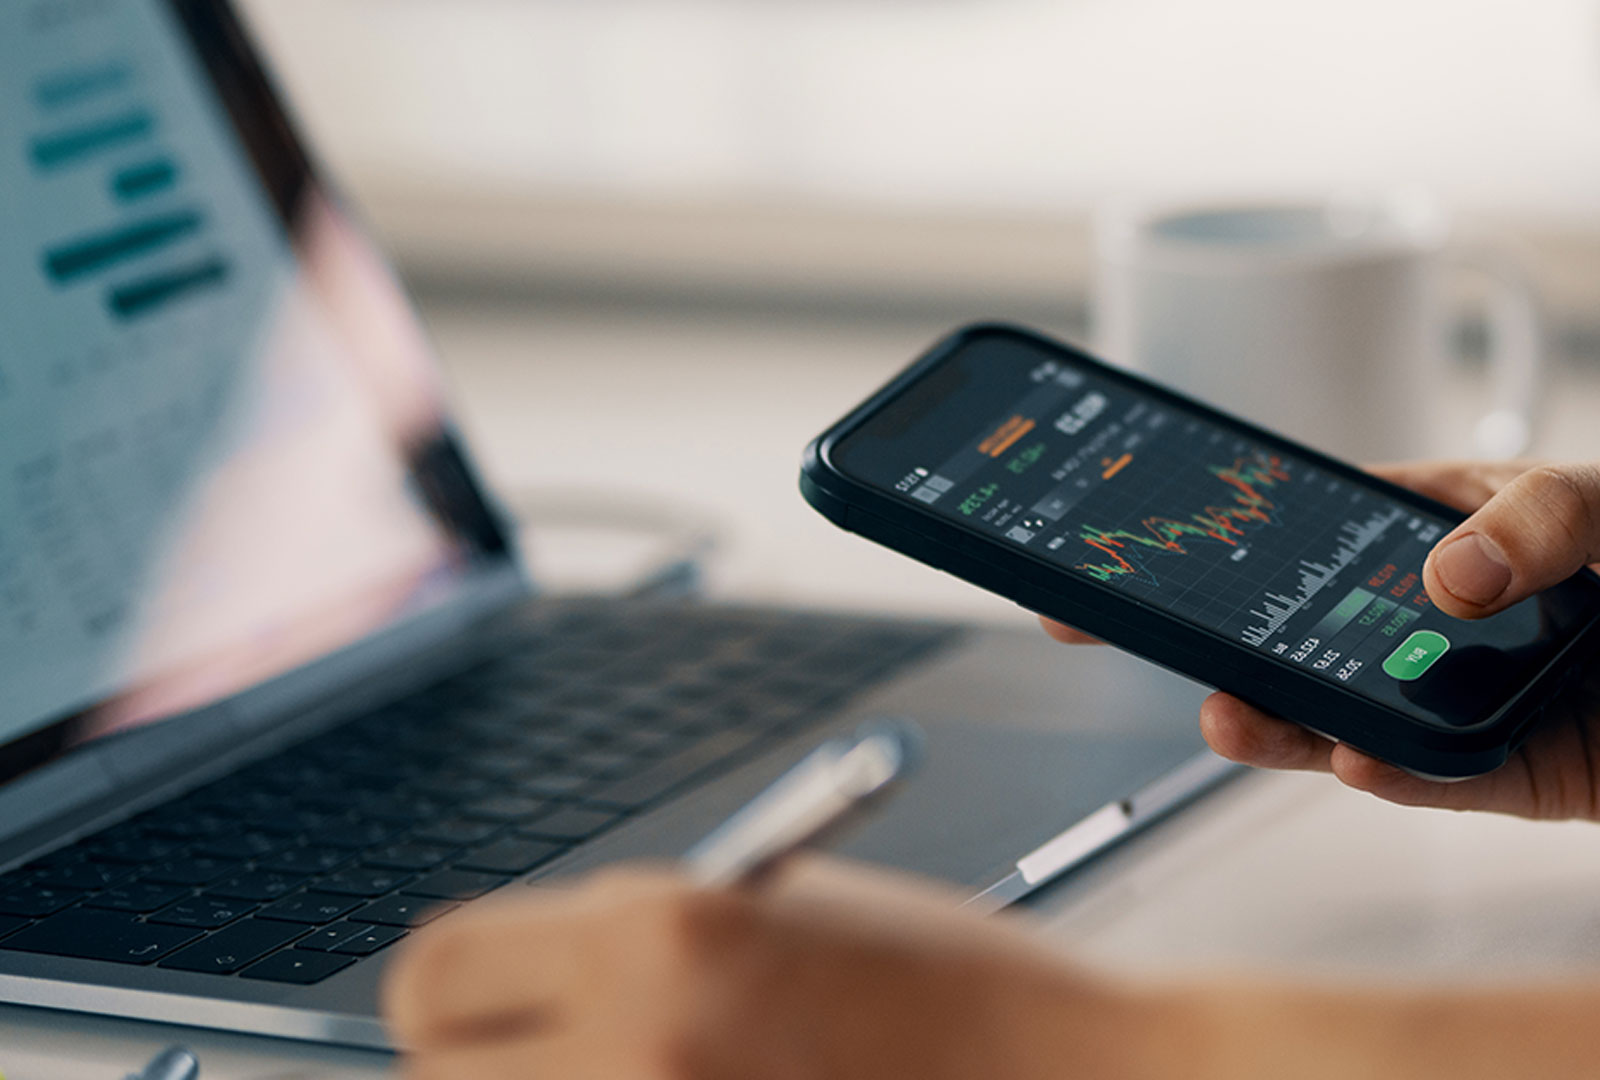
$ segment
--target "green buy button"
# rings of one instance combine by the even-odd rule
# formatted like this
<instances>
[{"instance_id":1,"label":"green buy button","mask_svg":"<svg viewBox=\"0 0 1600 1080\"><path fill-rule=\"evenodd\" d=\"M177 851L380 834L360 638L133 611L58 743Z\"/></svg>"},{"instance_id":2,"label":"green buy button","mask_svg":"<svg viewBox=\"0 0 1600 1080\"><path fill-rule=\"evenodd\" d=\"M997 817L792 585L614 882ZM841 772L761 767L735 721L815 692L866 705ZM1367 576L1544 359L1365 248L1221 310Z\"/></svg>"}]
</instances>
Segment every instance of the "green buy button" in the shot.
<instances>
[{"instance_id":1,"label":"green buy button","mask_svg":"<svg viewBox=\"0 0 1600 1080\"><path fill-rule=\"evenodd\" d=\"M1398 680L1411 681L1420 677L1450 649L1450 641L1443 635L1430 629L1413 632L1382 664L1384 672Z\"/></svg>"}]
</instances>

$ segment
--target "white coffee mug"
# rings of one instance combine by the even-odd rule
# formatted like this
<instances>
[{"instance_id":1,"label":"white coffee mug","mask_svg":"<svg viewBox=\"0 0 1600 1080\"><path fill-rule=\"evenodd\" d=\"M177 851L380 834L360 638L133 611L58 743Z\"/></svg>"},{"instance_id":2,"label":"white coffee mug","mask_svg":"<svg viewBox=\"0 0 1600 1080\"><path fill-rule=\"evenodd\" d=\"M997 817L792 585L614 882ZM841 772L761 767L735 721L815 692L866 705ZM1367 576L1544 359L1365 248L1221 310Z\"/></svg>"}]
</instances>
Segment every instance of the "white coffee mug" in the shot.
<instances>
[{"instance_id":1,"label":"white coffee mug","mask_svg":"<svg viewBox=\"0 0 1600 1080\"><path fill-rule=\"evenodd\" d=\"M1541 384L1543 335L1536 296L1509 262L1499 256L1451 247L1444 217L1427 200L1394 198L1385 200L1112 209L1097 218L1096 342L1101 354L1321 450L1358 461L1395 460L1433 454L1517 455L1528 447ZM1439 400L1444 380L1453 379L1446 361L1446 314L1442 299L1445 272L1466 269L1490 279L1490 407L1463 431L1445 430Z\"/></svg>"}]
</instances>

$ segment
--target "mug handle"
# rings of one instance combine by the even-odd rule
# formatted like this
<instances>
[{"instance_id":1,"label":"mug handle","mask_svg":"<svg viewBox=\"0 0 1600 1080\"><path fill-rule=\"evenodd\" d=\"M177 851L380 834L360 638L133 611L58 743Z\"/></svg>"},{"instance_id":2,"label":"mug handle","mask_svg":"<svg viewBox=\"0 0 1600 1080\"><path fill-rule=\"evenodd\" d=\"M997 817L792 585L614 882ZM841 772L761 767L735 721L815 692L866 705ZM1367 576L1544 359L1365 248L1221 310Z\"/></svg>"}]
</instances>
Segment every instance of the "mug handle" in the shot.
<instances>
[{"instance_id":1,"label":"mug handle","mask_svg":"<svg viewBox=\"0 0 1600 1080\"><path fill-rule=\"evenodd\" d=\"M1479 457L1494 460L1513 458L1525 453L1534 440L1534 426L1543 397L1548 336L1544 311L1535 287L1522 266L1502 252L1483 248L1455 252L1452 260L1456 268L1487 277L1491 287L1485 308L1488 337L1489 386L1490 406L1479 419L1473 430L1473 448Z\"/></svg>"}]
</instances>

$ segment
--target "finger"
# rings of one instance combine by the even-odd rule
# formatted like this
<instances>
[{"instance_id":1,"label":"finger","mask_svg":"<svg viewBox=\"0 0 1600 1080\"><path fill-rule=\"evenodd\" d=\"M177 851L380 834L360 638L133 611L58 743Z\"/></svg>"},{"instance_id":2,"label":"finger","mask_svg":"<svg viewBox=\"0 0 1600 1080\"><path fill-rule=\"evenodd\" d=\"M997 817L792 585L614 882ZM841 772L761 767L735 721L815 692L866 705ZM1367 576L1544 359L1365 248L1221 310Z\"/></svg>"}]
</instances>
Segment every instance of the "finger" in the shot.
<instances>
[{"instance_id":1,"label":"finger","mask_svg":"<svg viewBox=\"0 0 1600 1080\"><path fill-rule=\"evenodd\" d=\"M608 874L572 891L529 890L533 895L513 903L492 904L436 923L417 935L389 968L384 985L384 1012L399 1043L419 1047L547 1027L559 1021L561 1003L593 958L589 948L616 928L630 925L629 915L654 899L685 890L681 880L667 873Z\"/></svg>"},{"instance_id":2,"label":"finger","mask_svg":"<svg viewBox=\"0 0 1600 1080\"><path fill-rule=\"evenodd\" d=\"M467 912L429 927L414 938L386 969L382 994L383 1011L394 1040L403 1047L420 1048L530 1031L553 1024L560 990L572 965L565 942L578 930L572 915L553 904L534 902Z\"/></svg>"},{"instance_id":3,"label":"finger","mask_svg":"<svg viewBox=\"0 0 1600 1080\"><path fill-rule=\"evenodd\" d=\"M1441 782L1417 777L1342 745L1334 754L1334 772L1348 785L1401 805L1498 812L1539 819L1596 818L1595 788L1589 751L1590 734L1588 724L1567 722L1540 727L1505 765L1481 776L1459 781Z\"/></svg>"},{"instance_id":4,"label":"finger","mask_svg":"<svg viewBox=\"0 0 1600 1080\"><path fill-rule=\"evenodd\" d=\"M1600 557L1600 465L1546 465L1533 468L1515 478L1435 547L1424 565L1424 581L1434 604L1447 613L1464 619L1490 615L1563 580Z\"/></svg>"},{"instance_id":5,"label":"finger","mask_svg":"<svg viewBox=\"0 0 1600 1080\"><path fill-rule=\"evenodd\" d=\"M1326 738L1297 725L1264 713L1227 694L1218 693L1210 696L1201 706L1200 723L1202 735L1215 752L1230 760L1261 768L1304 771L1331 771L1330 756L1335 744Z\"/></svg>"},{"instance_id":6,"label":"finger","mask_svg":"<svg viewBox=\"0 0 1600 1080\"><path fill-rule=\"evenodd\" d=\"M1349 787L1370 793L1387 801L1409 806L1443 806L1442 800L1461 785L1423 779L1341 743L1331 756L1332 770L1337 778Z\"/></svg>"},{"instance_id":7,"label":"finger","mask_svg":"<svg viewBox=\"0 0 1600 1080\"><path fill-rule=\"evenodd\" d=\"M771 889L776 910L790 912L838 911L848 913L851 922L862 923L881 921L891 924L913 918L942 920L947 916L966 918L961 906L970 897L944 883L893 870L832 857L808 855L787 859Z\"/></svg>"},{"instance_id":8,"label":"finger","mask_svg":"<svg viewBox=\"0 0 1600 1080\"><path fill-rule=\"evenodd\" d=\"M1483 776L1459 781L1443 782L1416 776L1342 743L1332 753L1332 768L1335 776L1346 785L1398 805L1457 810L1477 810L1524 812L1528 801L1525 763L1520 763Z\"/></svg>"},{"instance_id":9,"label":"finger","mask_svg":"<svg viewBox=\"0 0 1600 1080\"><path fill-rule=\"evenodd\" d=\"M1040 622L1046 633L1055 640L1069 644L1083 645L1102 644L1099 640L1073 628L1044 616L1039 616Z\"/></svg>"}]
</instances>

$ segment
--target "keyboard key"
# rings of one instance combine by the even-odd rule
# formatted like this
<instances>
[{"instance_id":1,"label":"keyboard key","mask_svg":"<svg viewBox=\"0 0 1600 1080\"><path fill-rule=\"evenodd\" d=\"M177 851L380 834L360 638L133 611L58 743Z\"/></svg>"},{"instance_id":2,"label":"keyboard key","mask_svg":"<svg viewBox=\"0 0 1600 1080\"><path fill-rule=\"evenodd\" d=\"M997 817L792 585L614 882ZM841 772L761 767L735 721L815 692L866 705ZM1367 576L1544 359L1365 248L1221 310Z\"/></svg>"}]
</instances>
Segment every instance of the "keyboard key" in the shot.
<instances>
[{"instance_id":1,"label":"keyboard key","mask_svg":"<svg viewBox=\"0 0 1600 1080\"><path fill-rule=\"evenodd\" d=\"M614 689L601 686L589 686L561 692L548 700L548 706L562 709L603 710L617 702L618 692Z\"/></svg>"},{"instance_id":2,"label":"keyboard key","mask_svg":"<svg viewBox=\"0 0 1600 1080\"><path fill-rule=\"evenodd\" d=\"M296 948L314 951L332 951L335 947L373 927L369 924L345 921L321 928L296 942Z\"/></svg>"},{"instance_id":3,"label":"keyboard key","mask_svg":"<svg viewBox=\"0 0 1600 1080\"><path fill-rule=\"evenodd\" d=\"M129 877L134 873L134 868L123 864L111 863L72 862L52 864L36 872L32 880L34 884L51 887L82 890L96 890L104 888Z\"/></svg>"},{"instance_id":4,"label":"keyboard key","mask_svg":"<svg viewBox=\"0 0 1600 1080\"><path fill-rule=\"evenodd\" d=\"M607 744L621 752L625 752L635 759L661 757L683 748L691 740L681 733L663 728L647 727L631 727L614 733ZM645 766L641 760L639 767Z\"/></svg>"},{"instance_id":5,"label":"keyboard key","mask_svg":"<svg viewBox=\"0 0 1600 1080\"><path fill-rule=\"evenodd\" d=\"M448 870L434 873L406 887L403 892L408 895L439 899L468 900L482 895L507 883L511 879L500 875L457 870Z\"/></svg>"},{"instance_id":6,"label":"keyboard key","mask_svg":"<svg viewBox=\"0 0 1600 1080\"><path fill-rule=\"evenodd\" d=\"M579 735L569 731L536 729L525 729L516 732L514 736L517 745L525 754L542 759L560 759L581 751L586 744Z\"/></svg>"},{"instance_id":7,"label":"keyboard key","mask_svg":"<svg viewBox=\"0 0 1600 1080\"><path fill-rule=\"evenodd\" d=\"M141 881L180 885L195 886L205 885L241 867L238 861L226 860L203 856L186 856L154 864L142 876Z\"/></svg>"},{"instance_id":8,"label":"keyboard key","mask_svg":"<svg viewBox=\"0 0 1600 1080\"><path fill-rule=\"evenodd\" d=\"M496 785L514 781L536 771L541 767L539 759L532 755L508 753L501 747L465 757L459 761L460 766L470 769L471 773Z\"/></svg>"},{"instance_id":9,"label":"keyboard key","mask_svg":"<svg viewBox=\"0 0 1600 1080\"><path fill-rule=\"evenodd\" d=\"M251 918L241 921L175 953L160 963L160 967L188 971L230 975L270 952L292 942L306 930L300 925Z\"/></svg>"},{"instance_id":10,"label":"keyboard key","mask_svg":"<svg viewBox=\"0 0 1600 1080\"><path fill-rule=\"evenodd\" d=\"M287 874L313 875L330 872L351 859L351 852L332 847L302 847L281 852L257 861L257 868Z\"/></svg>"},{"instance_id":11,"label":"keyboard key","mask_svg":"<svg viewBox=\"0 0 1600 1080\"><path fill-rule=\"evenodd\" d=\"M756 734L746 731L731 731L717 734L695 743L685 750L660 759L633 776L615 782L594 792L586 798L595 802L631 808L651 802L672 791L731 755L755 743Z\"/></svg>"},{"instance_id":12,"label":"keyboard key","mask_svg":"<svg viewBox=\"0 0 1600 1080\"><path fill-rule=\"evenodd\" d=\"M454 866L459 869L482 871L499 874L523 874L569 850L567 845L543 841L507 838L499 840L455 860Z\"/></svg>"},{"instance_id":13,"label":"keyboard key","mask_svg":"<svg viewBox=\"0 0 1600 1080\"><path fill-rule=\"evenodd\" d=\"M812 672L795 675L779 674L761 681L756 688L758 692L778 702L783 702L802 707L817 707L849 691L850 686L822 681Z\"/></svg>"},{"instance_id":14,"label":"keyboard key","mask_svg":"<svg viewBox=\"0 0 1600 1080\"><path fill-rule=\"evenodd\" d=\"M406 936L408 931L398 927L376 925L366 927L364 932L339 944L333 951L339 954L358 956L368 956Z\"/></svg>"},{"instance_id":15,"label":"keyboard key","mask_svg":"<svg viewBox=\"0 0 1600 1080\"><path fill-rule=\"evenodd\" d=\"M723 690L722 686L713 682L686 682L665 686L657 689L655 698L672 704L698 706L716 696Z\"/></svg>"},{"instance_id":16,"label":"keyboard key","mask_svg":"<svg viewBox=\"0 0 1600 1080\"><path fill-rule=\"evenodd\" d=\"M290 837L314 834L337 825L341 819L341 814L300 806L292 806L252 820L251 825L260 831Z\"/></svg>"},{"instance_id":17,"label":"keyboard key","mask_svg":"<svg viewBox=\"0 0 1600 1080\"><path fill-rule=\"evenodd\" d=\"M621 819L619 815L603 811L573 807L567 807L520 828L519 834L530 837L572 842L584 840L610 827Z\"/></svg>"},{"instance_id":18,"label":"keyboard key","mask_svg":"<svg viewBox=\"0 0 1600 1080\"><path fill-rule=\"evenodd\" d=\"M294 949L276 953L246 969L241 974L242 978L306 985L318 982L342 970L355 962L355 957Z\"/></svg>"},{"instance_id":19,"label":"keyboard key","mask_svg":"<svg viewBox=\"0 0 1600 1080\"><path fill-rule=\"evenodd\" d=\"M318 925L332 922L358 907L362 902L357 898L312 892L305 892L288 897L265 908L259 913L259 917L313 925Z\"/></svg>"},{"instance_id":20,"label":"keyboard key","mask_svg":"<svg viewBox=\"0 0 1600 1080\"><path fill-rule=\"evenodd\" d=\"M221 816L200 813L181 803L173 803L136 819L136 823L145 831L151 834L177 840L196 840L219 835L237 827L235 823Z\"/></svg>"},{"instance_id":21,"label":"keyboard key","mask_svg":"<svg viewBox=\"0 0 1600 1080\"><path fill-rule=\"evenodd\" d=\"M132 882L118 886L85 900L85 906L143 914L156 911L190 894L189 887L140 882Z\"/></svg>"},{"instance_id":22,"label":"keyboard key","mask_svg":"<svg viewBox=\"0 0 1600 1080\"><path fill-rule=\"evenodd\" d=\"M330 823L326 816L291 808L279 810L253 818L251 822L252 827L260 831L283 837L288 842L298 840L314 829L325 827ZM307 815L311 818L310 823L306 819Z\"/></svg>"},{"instance_id":23,"label":"keyboard key","mask_svg":"<svg viewBox=\"0 0 1600 1080\"><path fill-rule=\"evenodd\" d=\"M368 898L381 896L393 891L411 879L413 875L403 871L372 868L350 868L319 879L315 888L323 892Z\"/></svg>"},{"instance_id":24,"label":"keyboard key","mask_svg":"<svg viewBox=\"0 0 1600 1080\"><path fill-rule=\"evenodd\" d=\"M384 898L367 905L348 916L352 921L406 927L420 926L460 906L459 904L403 895Z\"/></svg>"},{"instance_id":25,"label":"keyboard key","mask_svg":"<svg viewBox=\"0 0 1600 1080\"><path fill-rule=\"evenodd\" d=\"M240 901L201 896L183 900L149 917L151 922L169 925L194 927L202 929L214 929L219 928L253 911L256 905Z\"/></svg>"},{"instance_id":26,"label":"keyboard key","mask_svg":"<svg viewBox=\"0 0 1600 1080\"><path fill-rule=\"evenodd\" d=\"M21 868L10 872L20 877L32 876L36 877L47 868L80 865L93 861L88 858L84 850L77 843L53 851L34 859Z\"/></svg>"},{"instance_id":27,"label":"keyboard key","mask_svg":"<svg viewBox=\"0 0 1600 1080\"><path fill-rule=\"evenodd\" d=\"M38 886L18 885L0 893L0 915L28 918L38 918L51 915L71 905L84 895L79 891Z\"/></svg>"},{"instance_id":28,"label":"keyboard key","mask_svg":"<svg viewBox=\"0 0 1600 1080\"><path fill-rule=\"evenodd\" d=\"M0 944L0 949L5 949L132 964L150 964L201 935L194 929L151 924L117 912L80 909L62 912L13 935Z\"/></svg>"},{"instance_id":29,"label":"keyboard key","mask_svg":"<svg viewBox=\"0 0 1600 1080\"><path fill-rule=\"evenodd\" d=\"M282 849L286 844L284 837L256 832L246 832L237 834L215 837L197 844L192 850L197 854L223 859L242 860L260 857Z\"/></svg>"},{"instance_id":30,"label":"keyboard key","mask_svg":"<svg viewBox=\"0 0 1600 1080\"><path fill-rule=\"evenodd\" d=\"M442 863L453 853L454 849L445 846L410 843L401 843L367 854L363 861L368 866L413 871L429 869Z\"/></svg>"},{"instance_id":31,"label":"keyboard key","mask_svg":"<svg viewBox=\"0 0 1600 1080\"><path fill-rule=\"evenodd\" d=\"M258 902L269 902L289 895L309 879L307 874L290 874L258 869L232 875L211 886L206 892L207 896Z\"/></svg>"},{"instance_id":32,"label":"keyboard key","mask_svg":"<svg viewBox=\"0 0 1600 1080\"><path fill-rule=\"evenodd\" d=\"M482 797L491 793L495 788L494 782L481 777L466 775L435 775L429 774L410 782L409 788L424 796L442 801L459 802Z\"/></svg>"},{"instance_id":33,"label":"keyboard key","mask_svg":"<svg viewBox=\"0 0 1600 1080\"><path fill-rule=\"evenodd\" d=\"M324 789L307 792L299 801L300 805L319 811L334 811L342 814L350 812L372 798L372 794L367 790L350 787Z\"/></svg>"},{"instance_id":34,"label":"keyboard key","mask_svg":"<svg viewBox=\"0 0 1600 1080\"><path fill-rule=\"evenodd\" d=\"M35 877L38 867L20 867L12 870L0 876L0 895L8 894L12 892L22 891L35 886Z\"/></svg>"},{"instance_id":35,"label":"keyboard key","mask_svg":"<svg viewBox=\"0 0 1600 1080\"><path fill-rule=\"evenodd\" d=\"M337 826L319 830L314 837L315 843L324 847L343 849L364 849L391 839L404 830L405 825L390 821L344 821Z\"/></svg>"},{"instance_id":36,"label":"keyboard key","mask_svg":"<svg viewBox=\"0 0 1600 1080\"><path fill-rule=\"evenodd\" d=\"M181 843L165 838L122 831L118 831L91 838L85 845L85 853L94 860L125 863L141 866L170 856L180 850Z\"/></svg>"},{"instance_id":37,"label":"keyboard key","mask_svg":"<svg viewBox=\"0 0 1600 1080\"><path fill-rule=\"evenodd\" d=\"M446 811L446 807L439 802L419 796L396 794L366 801L359 810L360 816L375 826L386 822L392 828L376 841L389 835L399 827L437 819Z\"/></svg>"},{"instance_id":38,"label":"keyboard key","mask_svg":"<svg viewBox=\"0 0 1600 1080\"><path fill-rule=\"evenodd\" d=\"M510 795L500 795L476 800L462 807L461 812L464 817L481 821L502 824L528 821L547 811L550 806L544 799Z\"/></svg>"},{"instance_id":39,"label":"keyboard key","mask_svg":"<svg viewBox=\"0 0 1600 1080\"><path fill-rule=\"evenodd\" d=\"M578 797L581 793L597 784L597 776L572 773L560 773L552 772L532 776L518 782L517 789L525 795L545 799L569 799Z\"/></svg>"},{"instance_id":40,"label":"keyboard key","mask_svg":"<svg viewBox=\"0 0 1600 1080\"><path fill-rule=\"evenodd\" d=\"M498 832L502 826L491 822L473 821L458 818L421 826L413 831L412 838L425 843L434 843L457 848L482 842Z\"/></svg>"},{"instance_id":41,"label":"keyboard key","mask_svg":"<svg viewBox=\"0 0 1600 1080\"><path fill-rule=\"evenodd\" d=\"M581 752L572 759L572 764L581 772L590 776L610 778L627 774L639 768L641 763L635 756L617 749L596 749Z\"/></svg>"}]
</instances>

